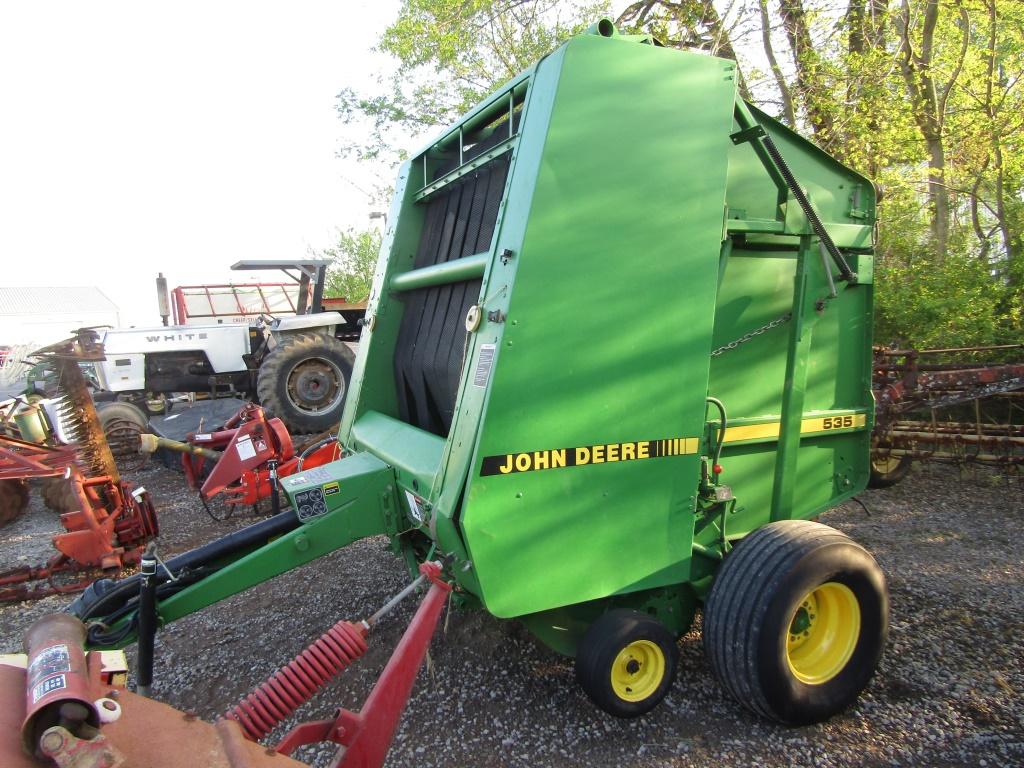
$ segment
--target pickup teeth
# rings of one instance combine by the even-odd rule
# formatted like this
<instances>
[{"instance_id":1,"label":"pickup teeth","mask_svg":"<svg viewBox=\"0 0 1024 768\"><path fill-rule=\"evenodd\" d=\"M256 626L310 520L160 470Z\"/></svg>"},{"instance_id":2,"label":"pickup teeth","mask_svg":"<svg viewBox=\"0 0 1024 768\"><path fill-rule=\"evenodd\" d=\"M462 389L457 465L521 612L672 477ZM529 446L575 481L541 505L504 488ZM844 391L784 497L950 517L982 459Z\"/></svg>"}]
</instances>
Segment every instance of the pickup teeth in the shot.
<instances>
[{"instance_id":1,"label":"pickup teeth","mask_svg":"<svg viewBox=\"0 0 1024 768\"><path fill-rule=\"evenodd\" d=\"M119 479L119 474L97 414L84 377L73 352L69 354L65 351L58 354L52 353L41 356L47 359L55 370L58 390L54 398L55 409L69 443L74 444L80 468L89 476L110 476L116 483Z\"/></svg>"}]
</instances>

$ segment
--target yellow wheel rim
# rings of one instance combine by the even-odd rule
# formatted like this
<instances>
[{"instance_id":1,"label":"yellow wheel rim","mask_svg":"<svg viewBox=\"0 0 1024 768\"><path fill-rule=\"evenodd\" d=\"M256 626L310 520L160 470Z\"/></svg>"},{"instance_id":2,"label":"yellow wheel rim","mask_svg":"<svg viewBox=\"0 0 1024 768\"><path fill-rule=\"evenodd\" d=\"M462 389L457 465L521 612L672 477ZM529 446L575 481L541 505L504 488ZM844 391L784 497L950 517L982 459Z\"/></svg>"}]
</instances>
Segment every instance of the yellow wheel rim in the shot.
<instances>
[{"instance_id":1,"label":"yellow wheel rim","mask_svg":"<svg viewBox=\"0 0 1024 768\"><path fill-rule=\"evenodd\" d=\"M655 693L663 680L666 669L665 656L658 645L648 640L637 640L624 647L615 658L611 671L611 683L613 691L618 698L631 702L642 701Z\"/></svg>"},{"instance_id":2,"label":"yellow wheel rim","mask_svg":"<svg viewBox=\"0 0 1024 768\"><path fill-rule=\"evenodd\" d=\"M860 606L854 593L845 585L835 582L827 582L804 596L791 618L787 639L787 658L790 669L796 678L807 684L823 684L838 675L851 658L859 637L861 621Z\"/></svg>"},{"instance_id":3,"label":"yellow wheel rim","mask_svg":"<svg viewBox=\"0 0 1024 768\"><path fill-rule=\"evenodd\" d=\"M897 470L901 462L900 457L894 457L890 455L884 458L873 458L871 463L876 472L882 475L887 475Z\"/></svg>"}]
</instances>

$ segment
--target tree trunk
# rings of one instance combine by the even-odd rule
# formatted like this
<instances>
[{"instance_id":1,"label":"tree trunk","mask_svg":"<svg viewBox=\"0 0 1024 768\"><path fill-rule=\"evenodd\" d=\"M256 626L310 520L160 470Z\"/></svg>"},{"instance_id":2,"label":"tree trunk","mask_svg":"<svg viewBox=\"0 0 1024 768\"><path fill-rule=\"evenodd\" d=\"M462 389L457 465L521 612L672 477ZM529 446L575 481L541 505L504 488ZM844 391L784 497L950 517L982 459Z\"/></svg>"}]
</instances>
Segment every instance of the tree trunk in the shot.
<instances>
[{"instance_id":1,"label":"tree trunk","mask_svg":"<svg viewBox=\"0 0 1024 768\"><path fill-rule=\"evenodd\" d=\"M790 47L796 72L796 89L803 104L806 115L818 143L827 149L833 138L834 114L830 108L827 85L821 81L823 75L820 58L813 46L803 0L780 0L780 14Z\"/></svg>"},{"instance_id":2,"label":"tree trunk","mask_svg":"<svg viewBox=\"0 0 1024 768\"><path fill-rule=\"evenodd\" d=\"M900 65L910 100L910 108L926 146L928 158L928 194L931 211L931 232L937 263L943 263L948 250L949 216L949 195L945 175L946 162L943 135L945 100L953 81L948 82L941 99L932 75L932 58L935 30L939 16L938 0L922 0L924 9L920 48L916 51L912 38L910 0L903 0L897 24L903 41Z\"/></svg>"},{"instance_id":3,"label":"tree trunk","mask_svg":"<svg viewBox=\"0 0 1024 768\"><path fill-rule=\"evenodd\" d=\"M929 186L929 195L931 199L933 219L932 230L939 262L943 261L948 251L950 212L949 190L946 184L946 167L945 150L941 132L930 133L925 137L928 154Z\"/></svg>"},{"instance_id":4,"label":"tree trunk","mask_svg":"<svg viewBox=\"0 0 1024 768\"><path fill-rule=\"evenodd\" d=\"M761 27L763 48L782 100L786 125L796 129L796 114L792 94L776 58L771 38L771 31L767 0L759 0Z\"/></svg>"}]
</instances>

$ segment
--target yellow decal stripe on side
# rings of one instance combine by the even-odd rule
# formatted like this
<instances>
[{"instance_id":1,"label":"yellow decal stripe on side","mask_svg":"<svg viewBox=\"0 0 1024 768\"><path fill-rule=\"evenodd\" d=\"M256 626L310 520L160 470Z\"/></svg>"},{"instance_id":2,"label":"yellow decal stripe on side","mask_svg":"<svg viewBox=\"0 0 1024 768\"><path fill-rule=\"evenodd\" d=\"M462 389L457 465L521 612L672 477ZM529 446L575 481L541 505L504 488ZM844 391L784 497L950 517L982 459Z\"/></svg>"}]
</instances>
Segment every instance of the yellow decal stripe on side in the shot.
<instances>
[{"instance_id":1,"label":"yellow decal stripe on side","mask_svg":"<svg viewBox=\"0 0 1024 768\"><path fill-rule=\"evenodd\" d=\"M867 416L863 413L849 414L803 419L801 423L801 434L811 434L836 430L865 428L867 421ZM750 440L777 438L780 432L780 421L767 422L769 423L728 427L724 439L726 443Z\"/></svg>"}]
</instances>

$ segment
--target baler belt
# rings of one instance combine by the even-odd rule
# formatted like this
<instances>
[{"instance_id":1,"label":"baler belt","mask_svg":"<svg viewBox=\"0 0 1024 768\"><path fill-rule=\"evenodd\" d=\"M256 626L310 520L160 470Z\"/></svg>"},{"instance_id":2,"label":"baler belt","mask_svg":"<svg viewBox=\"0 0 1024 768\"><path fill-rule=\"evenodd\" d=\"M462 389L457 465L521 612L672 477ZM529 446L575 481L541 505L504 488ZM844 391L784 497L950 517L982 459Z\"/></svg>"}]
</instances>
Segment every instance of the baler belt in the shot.
<instances>
[{"instance_id":1,"label":"baler belt","mask_svg":"<svg viewBox=\"0 0 1024 768\"><path fill-rule=\"evenodd\" d=\"M481 279L411 290L402 296L405 306L395 350L394 362L400 419L439 436L447 436L453 418L455 402L461 377L466 336L464 321L469 308L479 300ZM504 154L487 163L428 201L414 267L418 269L487 251L490 247L509 167L510 155Z\"/></svg>"}]
</instances>

